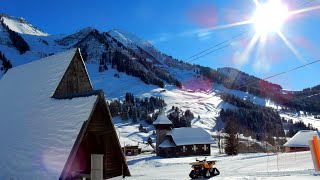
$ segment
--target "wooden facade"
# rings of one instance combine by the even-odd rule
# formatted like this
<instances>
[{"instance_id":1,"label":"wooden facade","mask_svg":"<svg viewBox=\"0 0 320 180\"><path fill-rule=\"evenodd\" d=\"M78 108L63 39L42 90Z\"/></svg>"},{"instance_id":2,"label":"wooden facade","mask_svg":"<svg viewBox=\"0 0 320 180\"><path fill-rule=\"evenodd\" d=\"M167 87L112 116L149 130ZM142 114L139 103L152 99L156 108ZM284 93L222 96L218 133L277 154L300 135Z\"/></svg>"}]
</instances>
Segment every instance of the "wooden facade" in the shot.
<instances>
[{"instance_id":1,"label":"wooden facade","mask_svg":"<svg viewBox=\"0 0 320 180\"><path fill-rule=\"evenodd\" d=\"M170 124L160 124L158 125L154 125L156 129L156 153L159 157L160 153L159 145L161 144L162 141L163 143L164 139L165 141L166 135L172 128L171 129L172 125Z\"/></svg>"},{"instance_id":2,"label":"wooden facade","mask_svg":"<svg viewBox=\"0 0 320 180\"><path fill-rule=\"evenodd\" d=\"M180 146L165 148L160 148L160 156L167 157L172 157L191 156L210 156L211 152L210 148L210 144L197 144L195 145L190 145Z\"/></svg>"},{"instance_id":3,"label":"wooden facade","mask_svg":"<svg viewBox=\"0 0 320 180\"><path fill-rule=\"evenodd\" d=\"M140 148L138 147L140 146L124 146L126 147L122 147L122 151L123 151L125 155L129 156L133 156L136 155L141 154L142 149Z\"/></svg>"},{"instance_id":4,"label":"wooden facade","mask_svg":"<svg viewBox=\"0 0 320 180\"><path fill-rule=\"evenodd\" d=\"M60 99L70 99L78 97L93 96L98 96L88 120L84 122L75 142L65 165L59 179L64 180L78 179L82 177L90 177L91 165L91 154L103 154L103 178L105 179L120 176L130 176L130 172L127 165L125 158L122 152L118 137L114 126L112 122L112 118L108 107L106 103L103 91L93 91L92 87L79 50L78 49L63 77L54 93L53 98Z\"/></svg>"},{"instance_id":5,"label":"wooden facade","mask_svg":"<svg viewBox=\"0 0 320 180\"><path fill-rule=\"evenodd\" d=\"M210 144L188 144L184 145L175 145L172 147L159 147L159 151L157 155L159 156L166 157L172 157L191 156L209 156L211 155L211 151ZM169 141L170 142L173 144L175 144L175 143L171 135L166 135L165 137L160 140L162 140L160 144L165 140Z\"/></svg>"},{"instance_id":6,"label":"wooden facade","mask_svg":"<svg viewBox=\"0 0 320 180\"><path fill-rule=\"evenodd\" d=\"M309 147L293 147L285 146L285 151L288 152L297 152L306 151L310 151Z\"/></svg>"},{"instance_id":7,"label":"wooden facade","mask_svg":"<svg viewBox=\"0 0 320 180\"><path fill-rule=\"evenodd\" d=\"M62 78L59 84L52 97L55 98L59 98L66 97L64 98L71 97L72 97L77 94L82 94L90 92L94 91L93 90L92 86L83 61L80 53L79 49L78 49L75 54L75 55L72 60Z\"/></svg>"}]
</instances>

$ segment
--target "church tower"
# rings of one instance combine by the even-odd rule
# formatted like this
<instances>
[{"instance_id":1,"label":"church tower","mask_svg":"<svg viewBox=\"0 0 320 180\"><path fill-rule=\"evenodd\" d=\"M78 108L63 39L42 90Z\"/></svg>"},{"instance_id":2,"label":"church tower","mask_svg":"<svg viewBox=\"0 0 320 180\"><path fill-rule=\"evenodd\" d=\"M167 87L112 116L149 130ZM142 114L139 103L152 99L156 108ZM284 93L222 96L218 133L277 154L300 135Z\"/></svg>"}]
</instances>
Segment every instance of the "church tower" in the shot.
<instances>
[{"instance_id":1,"label":"church tower","mask_svg":"<svg viewBox=\"0 0 320 180\"><path fill-rule=\"evenodd\" d=\"M163 115L159 115L156 121L153 122L154 127L155 125L156 131L156 153L159 157L160 152L159 150L159 146L164 140L167 133L172 129L173 125L173 123L168 119L166 115L162 114Z\"/></svg>"}]
</instances>

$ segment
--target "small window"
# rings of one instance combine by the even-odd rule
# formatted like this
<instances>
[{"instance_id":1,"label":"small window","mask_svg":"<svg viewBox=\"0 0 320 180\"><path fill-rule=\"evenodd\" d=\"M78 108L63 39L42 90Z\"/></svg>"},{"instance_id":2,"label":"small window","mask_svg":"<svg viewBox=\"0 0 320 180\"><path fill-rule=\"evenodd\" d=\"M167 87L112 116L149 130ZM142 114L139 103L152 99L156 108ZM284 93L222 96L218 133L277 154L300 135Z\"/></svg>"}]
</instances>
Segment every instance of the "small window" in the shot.
<instances>
[{"instance_id":1,"label":"small window","mask_svg":"<svg viewBox=\"0 0 320 180\"><path fill-rule=\"evenodd\" d=\"M183 149L183 152L186 152L186 147L184 145L182 149Z\"/></svg>"},{"instance_id":2,"label":"small window","mask_svg":"<svg viewBox=\"0 0 320 180\"><path fill-rule=\"evenodd\" d=\"M193 151L196 152L197 150L197 149L196 145L193 145Z\"/></svg>"},{"instance_id":3,"label":"small window","mask_svg":"<svg viewBox=\"0 0 320 180\"><path fill-rule=\"evenodd\" d=\"M209 150L208 149L207 145L204 145L203 150L205 151Z\"/></svg>"}]
</instances>

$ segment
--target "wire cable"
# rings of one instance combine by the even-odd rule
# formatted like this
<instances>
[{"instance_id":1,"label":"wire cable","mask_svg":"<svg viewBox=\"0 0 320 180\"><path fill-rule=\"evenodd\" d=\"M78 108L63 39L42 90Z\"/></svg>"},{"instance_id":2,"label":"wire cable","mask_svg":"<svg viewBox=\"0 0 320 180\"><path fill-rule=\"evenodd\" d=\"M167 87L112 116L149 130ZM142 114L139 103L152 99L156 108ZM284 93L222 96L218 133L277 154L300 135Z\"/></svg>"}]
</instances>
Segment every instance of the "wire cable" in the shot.
<instances>
[{"instance_id":1,"label":"wire cable","mask_svg":"<svg viewBox=\"0 0 320 180\"><path fill-rule=\"evenodd\" d=\"M184 60L188 63L192 62L201 58L208 55L221 50L231 45L234 40L239 41L244 39L248 37L249 35L249 30L237 34L228 40L225 40L219 43L196 54L191 56ZM134 86L138 85L140 82L140 80L137 81L126 86L116 90L107 95L107 97L111 97L122 92L127 89ZM297 69L292 69L287 72L285 72L279 73L270 77L265 78L264 80L266 80L277 76L280 75L296 70ZM304 3L298 6L298 8L300 8L316 0L311 0L309 1ZM307 64L303 66L311 65L309 64ZM225 45L222 45L226 43L229 43ZM242 37L240 37L244 35L246 36ZM298 69L302 67L297 67ZM311 63L312 64L317 62L315 62Z\"/></svg>"},{"instance_id":2,"label":"wire cable","mask_svg":"<svg viewBox=\"0 0 320 180\"><path fill-rule=\"evenodd\" d=\"M233 90L238 90L242 88L246 87L250 85L255 84L262 80L266 81L267 80L281 75L286 74L293 71L300 69L313 64L320 62L320 60L316 60L309 63L305 64L304 64L300 66L290 69L286 71L281 72L267 77L262 79L259 79L253 82L248 83L244 85L234 89L230 89L226 92L217 93L219 96L222 93L227 93ZM211 98L216 97L214 96L206 98L205 98L201 100L201 101L207 100ZM198 103L200 101L200 100L199 99Z\"/></svg>"},{"instance_id":3,"label":"wire cable","mask_svg":"<svg viewBox=\"0 0 320 180\"><path fill-rule=\"evenodd\" d=\"M232 43L242 40L248 37L249 37L248 31L246 31L241 33L240 33L232 37L232 38L219 43L212 47L205 50L200 53L196 53L198 54L192 56L188 58L190 60L186 62L188 63L192 62L194 61L209 54L219 51L231 45L232 45ZM123 87L112 92L107 95L106 96L110 98L117 94L118 94L129 88L139 84L142 81L140 80L139 80L135 82ZM230 42L229 43L216 49L213 49L213 47L217 47L228 42ZM196 57L196 56L201 54L204 53L205 51L207 53L199 57L200 56ZM242 36L243 35L247 35L241 38L238 38ZM190 59L190 58L195 57L194 59ZM211 50L212 48L213 50ZM208 51L210 50L212 51Z\"/></svg>"}]
</instances>

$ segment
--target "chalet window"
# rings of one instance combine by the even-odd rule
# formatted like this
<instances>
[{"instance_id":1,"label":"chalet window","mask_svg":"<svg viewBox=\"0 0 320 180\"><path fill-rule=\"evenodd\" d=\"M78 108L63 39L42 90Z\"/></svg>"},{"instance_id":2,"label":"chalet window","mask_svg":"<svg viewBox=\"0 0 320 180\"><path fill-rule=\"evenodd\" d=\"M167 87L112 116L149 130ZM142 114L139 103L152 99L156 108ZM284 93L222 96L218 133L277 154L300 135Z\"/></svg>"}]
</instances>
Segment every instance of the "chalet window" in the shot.
<instances>
[{"instance_id":1,"label":"chalet window","mask_svg":"<svg viewBox=\"0 0 320 180\"><path fill-rule=\"evenodd\" d=\"M182 148L183 152L186 152L186 147L184 145Z\"/></svg>"},{"instance_id":2,"label":"chalet window","mask_svg":"<svg viewBox=\"0 0 320 180\"><path fill-rule=\"evenodd\" d=\"M193 151L197 151L197 149L196 145L193 145Z\"/></svg>"},{"instance_id":3,"label":"chalet window","mask_svg":"<svg viewBox=\"0 0 320 180\"><path fill-rule=\"evenodd\" d=\"M202 149L205 151L209 150L208 149L207 145L204 145Z\"/></svg>"}]
</instances>

